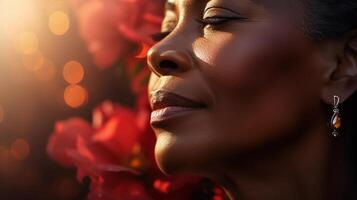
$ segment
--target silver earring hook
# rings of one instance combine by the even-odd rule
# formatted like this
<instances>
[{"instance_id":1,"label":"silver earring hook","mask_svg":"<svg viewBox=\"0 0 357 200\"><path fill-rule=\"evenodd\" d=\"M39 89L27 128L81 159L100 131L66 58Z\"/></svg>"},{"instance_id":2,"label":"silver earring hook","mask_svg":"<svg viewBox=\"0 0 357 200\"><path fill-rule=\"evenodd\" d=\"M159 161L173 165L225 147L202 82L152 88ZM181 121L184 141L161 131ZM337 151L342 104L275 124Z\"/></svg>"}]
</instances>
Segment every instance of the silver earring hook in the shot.
<instances>
[{"instance_id":1,"label":"silver earring hook","mask_svg":"<svg viewBox=\"0 0 357 200\"><path fill-rule=\"evenodd\" d=\"M340 102L340 100L339 96L335 95L334 96L334 107L337 108Z\"/></svg>"}]
</instances>

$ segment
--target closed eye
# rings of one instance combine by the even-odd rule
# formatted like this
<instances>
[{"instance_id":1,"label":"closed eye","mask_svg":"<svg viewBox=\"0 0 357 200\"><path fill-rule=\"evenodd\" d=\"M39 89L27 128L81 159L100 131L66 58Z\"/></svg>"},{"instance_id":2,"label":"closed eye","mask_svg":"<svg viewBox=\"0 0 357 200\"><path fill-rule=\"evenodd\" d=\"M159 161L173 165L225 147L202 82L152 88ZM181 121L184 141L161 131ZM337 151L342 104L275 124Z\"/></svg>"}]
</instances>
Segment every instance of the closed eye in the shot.
<instances>
[{"instance_id":1,"label":"closed eye","mask_svg":"<svg viewBox=\"0 0 357 200\"><path fill-rule=\"evenodd\" d=\"M230 21L235 20L247 20L247 18L241 17L233 17L217 16L213 16L211 17L207 17L203 19L198 19L197 21L204 26L210 25L211 26L216 26L221 25Z\"/></svg>"}]
</instances>

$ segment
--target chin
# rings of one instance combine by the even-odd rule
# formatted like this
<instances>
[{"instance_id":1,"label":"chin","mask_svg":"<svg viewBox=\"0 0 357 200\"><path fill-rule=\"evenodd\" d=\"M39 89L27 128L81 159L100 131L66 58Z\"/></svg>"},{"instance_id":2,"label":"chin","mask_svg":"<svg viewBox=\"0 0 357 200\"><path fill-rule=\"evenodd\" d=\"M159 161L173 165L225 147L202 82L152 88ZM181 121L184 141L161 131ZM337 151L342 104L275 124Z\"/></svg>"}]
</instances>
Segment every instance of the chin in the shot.
<instances>
[{"instance_id":1,"label":"chin","mask_svg":"<svg viewBox=\"0 0 357 200\"><path fill-rule=\"evenodd\" d=\"M155 147L155 156L157 164L159 168L164 174L169 175L176 175L183 171L185 171L183 164L182 156L183 158L184 149L176 147L180 145L178 145L178 138L172 135L172 133L165 132L161 132L157 138L157 139Z\"/></svg>"},{"instance_id":2,"label":"chin","mask_svg":"<svg viewBox=\"0 0 357 200\"><path fill-rule=\"evenodd\" d=\"M172 133L172 132L163 131L157 134L157 138L155 148L155 156L158 167L164 173L168 175L180 175L184 174L189 175L207 175L210 167L212 167L218 163L222 157L222 145L218 142L216 137L204 137L211 134L205 131L204 132L191 129L185 129L186 131L182 134L179 132Z\"/></svg>"}]
</instances>

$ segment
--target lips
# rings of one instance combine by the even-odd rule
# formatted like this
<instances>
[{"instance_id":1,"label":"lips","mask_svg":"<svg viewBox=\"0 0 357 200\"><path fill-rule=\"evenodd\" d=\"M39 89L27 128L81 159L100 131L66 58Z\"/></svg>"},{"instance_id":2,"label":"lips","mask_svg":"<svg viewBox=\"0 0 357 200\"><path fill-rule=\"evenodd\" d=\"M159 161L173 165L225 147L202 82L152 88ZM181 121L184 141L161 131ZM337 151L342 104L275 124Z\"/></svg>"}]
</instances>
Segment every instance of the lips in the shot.
<instances>
[{"instance_id":1,"label":"lips","mask_svg":"<svg viewBox=\"0 0 357 200\"><path fill-rule=\"evenodd\" d=\"M153 110L161 109L167 107L175 106L176 107L196 108L201 108L205 106L205 104L199 102L177 94L171 92L160 90L159 91L153 92L150 97L151 102L152 104Z\"/></svg>"},{"instance_id":2,"label":"lips","mask_svg":"<svg viewBox=\"0 0 357 200\"><path fill-rule=\"evenodd\" d=\"M153 111L151 114L151 123L153 124L171 119L176 116L178 116L190 112L199 110L205 107L205 104L189 98L170 92L161 90L151 93L150 98Z\"/></svg>"}]
</instances>

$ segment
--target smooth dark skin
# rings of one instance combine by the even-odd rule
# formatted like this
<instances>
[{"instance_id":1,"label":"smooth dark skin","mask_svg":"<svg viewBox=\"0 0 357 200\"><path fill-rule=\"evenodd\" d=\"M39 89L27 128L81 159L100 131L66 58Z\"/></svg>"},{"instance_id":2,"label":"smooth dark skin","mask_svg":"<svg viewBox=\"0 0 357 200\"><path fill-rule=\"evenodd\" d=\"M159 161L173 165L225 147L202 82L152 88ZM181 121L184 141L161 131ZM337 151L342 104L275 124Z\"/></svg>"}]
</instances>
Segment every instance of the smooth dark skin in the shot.
<instances>
[{"instance_id":1,"label":"smooth dark skin","mask_svg":"<svg viewBox=\"0 0 357 200\"><path fill-rule=\"evenodd\" d=\"M148 54L148 63L152 73L149 85L149 93L163 89L206 103L206 108L152 127L157 135L156 154L157 162L161 170L168 174L193 174L206 176L214 179L222 185L231 199L247 200L294 199L341 199L341 194L348 192L350 182L349 177L348 161L345 157L343 139L334 139L331 135L331 130L325 125L330 116L324 103L331 105L332 110L333 95L339 95L342 103L357 90L357 35L352 32L337 40L313 41L306 37L300 24L303 11L297 6L291 10L282 10L281 5L271 5L272 1L258 4L250 0L171 0L170 3L176 5L167 8L162 30L170 32L166 37L151 48ZM242 16L245 20L237 19L230 20L218 26L202 25L196 20L214 16L235 17ZM170 68L160 65L164 61L172 63Z\"/></svg>"}]
</instances>

